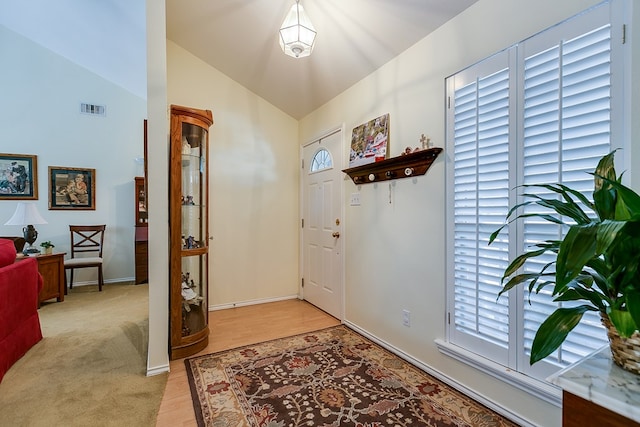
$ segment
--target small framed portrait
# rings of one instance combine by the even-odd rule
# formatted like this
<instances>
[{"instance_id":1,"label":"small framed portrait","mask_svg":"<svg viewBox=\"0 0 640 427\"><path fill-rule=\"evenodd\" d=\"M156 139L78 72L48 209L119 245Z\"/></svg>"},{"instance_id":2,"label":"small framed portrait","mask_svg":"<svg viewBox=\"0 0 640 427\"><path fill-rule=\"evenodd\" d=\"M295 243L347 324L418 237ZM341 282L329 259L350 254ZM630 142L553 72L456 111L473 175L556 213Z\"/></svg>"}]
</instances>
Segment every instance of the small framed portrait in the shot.
<instances>
[{"instance_id":1,"label":"small framed portrait","mask_svg":"<svg viewBox=\"0 0 640 427\"><path fill-rule=\"evenodd\" d=\"M38 199L37 172L37 155L8 154L0 153L0 200L33 200Z\"/></svg>"},{"instance_id":2,"label":"small framed portrait","mask_svg":"<svg viewBox=\"0 0 640 427\"><path fill-rule=\"evenodd\" d=\"M48 170L49 180L49 210L95 210L96 206L95 199L95 169L76 168L53 166L49 166Z\"/></svg>"}]
</instances>

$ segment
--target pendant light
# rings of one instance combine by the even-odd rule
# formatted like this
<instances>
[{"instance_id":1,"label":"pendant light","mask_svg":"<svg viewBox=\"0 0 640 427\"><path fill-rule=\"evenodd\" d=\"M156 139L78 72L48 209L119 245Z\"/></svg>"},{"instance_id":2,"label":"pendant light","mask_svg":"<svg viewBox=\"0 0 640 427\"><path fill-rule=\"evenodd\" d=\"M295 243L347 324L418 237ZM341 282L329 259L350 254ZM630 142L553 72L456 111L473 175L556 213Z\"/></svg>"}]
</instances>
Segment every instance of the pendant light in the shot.
<instances>
[{"instance_id":1,"label":"pendant light","mask_svg":"<svg viewBox=\"0 0 640 427\"><path fill-rule=\"evenodd\" d=\"M310 55L313 50L316 32L309 18L300 4L299 0L296 0L296 3L292 6L283 23L279 31L279 37L280 45L284 53L295 58L302 58Z\"/></svg>"}]
</instances>

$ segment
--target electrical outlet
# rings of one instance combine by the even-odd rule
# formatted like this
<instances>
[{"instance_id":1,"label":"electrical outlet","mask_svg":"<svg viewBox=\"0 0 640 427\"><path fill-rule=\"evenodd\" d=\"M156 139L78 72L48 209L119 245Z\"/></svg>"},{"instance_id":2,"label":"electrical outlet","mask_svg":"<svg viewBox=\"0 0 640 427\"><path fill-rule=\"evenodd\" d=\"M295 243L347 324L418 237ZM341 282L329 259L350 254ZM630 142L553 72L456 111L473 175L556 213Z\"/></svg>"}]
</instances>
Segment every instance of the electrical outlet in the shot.
<instances>
[{"instance_id":1,"label":"electrical outlet","mask_svg":"<svg viewBox=\"0 0 640 427\"><path fill-rule=\"evenodd\" d=\"M406 310L403 310L402 313L402 322L404 326L409 327L410 327L410 311Z\"/></svg>"},{"instance_id":2,"label":"electrical outlet","mask_svg":"<svg viewBox=\"0 0 640 427\"><path fill-rule=\"evenodd\" d=\"M351 193L350 205L353 206L358 206L361 204L360 201L360 193L358 192L356 193Z\"/></svg>"}]
</instances>

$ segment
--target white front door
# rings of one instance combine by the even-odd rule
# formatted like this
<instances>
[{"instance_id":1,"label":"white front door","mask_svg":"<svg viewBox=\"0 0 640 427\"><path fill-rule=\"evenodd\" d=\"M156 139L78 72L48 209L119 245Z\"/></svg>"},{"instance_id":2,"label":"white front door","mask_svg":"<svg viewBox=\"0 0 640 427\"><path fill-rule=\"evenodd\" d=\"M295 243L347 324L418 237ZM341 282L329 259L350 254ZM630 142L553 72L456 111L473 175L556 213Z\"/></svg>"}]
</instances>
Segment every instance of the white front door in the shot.
<instances>
[{"instance_id":1,"label":"white front door","mask_svg":"<svg viewBox=\"0 0 640 427\"><path fill-rule=\"evenodd\" d=\"M341 170L342 131L339 130L303 147L303 162L304 166L302 179L303 197L303 230L302 234L303 262L303 295L304 299L328 313L341 320L343 316L343 276L343 246L342 189L341 183L344 174Z\"/></svg>"}]
</instances>

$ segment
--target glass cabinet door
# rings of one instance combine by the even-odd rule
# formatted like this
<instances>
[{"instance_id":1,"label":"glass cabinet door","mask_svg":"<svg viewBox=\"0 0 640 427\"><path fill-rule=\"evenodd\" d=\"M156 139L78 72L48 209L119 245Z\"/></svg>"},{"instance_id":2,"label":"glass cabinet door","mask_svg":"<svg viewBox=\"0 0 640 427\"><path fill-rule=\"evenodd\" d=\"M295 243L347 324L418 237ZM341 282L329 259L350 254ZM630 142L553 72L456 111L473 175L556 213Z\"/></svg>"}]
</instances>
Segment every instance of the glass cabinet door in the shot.
<instances>
[{"instance_id":1,"label":"glass cabinet door","mask_svg":"<svg viewBox=\"0 0 640 427\"><path fill-rule=\"evenodd\" d=\"M207 134L206 130L191 124L183 124L181 161L182 169L182 187L181 204L183 249L194 249L206 246L206 219L202 217L207 211L206 201L207 189L206 140Z\"/></svg>"},{"instance_id":2,"label":"glass cabinet door","mask_svg":"<svg viewBox=\"0 0 640 427\"><path fill-rule=\"evenodd\" d=\"M206 152L207 130L191 123L182 123L181 152L181 186L182 190L181 201L181 222L182 226L181 243L182 264L181 279L181 295L183 300L181 336L188 336L201 331L208 325L206 319L208 282L206 273L207 259L207 253L201 250L207 248L207 230L206 223L207 177Z\"/></svg>"}]
</instances>

